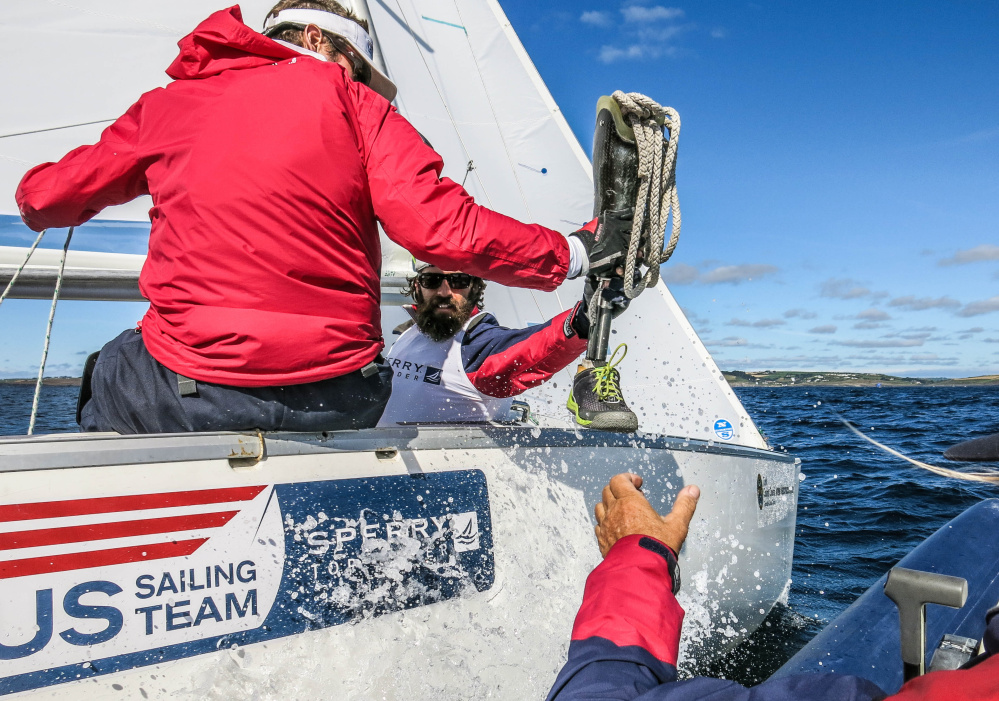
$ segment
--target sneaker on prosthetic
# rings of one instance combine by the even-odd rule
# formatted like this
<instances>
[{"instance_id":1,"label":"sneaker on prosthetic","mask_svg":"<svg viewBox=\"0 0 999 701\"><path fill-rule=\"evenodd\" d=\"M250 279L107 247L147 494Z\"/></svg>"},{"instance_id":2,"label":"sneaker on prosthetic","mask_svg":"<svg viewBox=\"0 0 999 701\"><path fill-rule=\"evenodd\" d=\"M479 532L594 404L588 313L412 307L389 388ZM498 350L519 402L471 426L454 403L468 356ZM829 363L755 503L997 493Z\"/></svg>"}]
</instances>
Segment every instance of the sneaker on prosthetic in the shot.
<instances>
[{"instance_id":1,"label":"sneaker on prosthetic","mask_svg":"<svg viewBox=\"0 0 999 701\"><path fill-rule=\"evenodd\" d=\"M635 432L638 427L637 416L627 406L620 388L620 374L616 367L627 354L627 346L620 343L605 366L583 369L575 376L567 405L579 425L594 429L619 432ZM621 357L617 358L618 352L623 349Z\"/></svg>"}]
</instances>

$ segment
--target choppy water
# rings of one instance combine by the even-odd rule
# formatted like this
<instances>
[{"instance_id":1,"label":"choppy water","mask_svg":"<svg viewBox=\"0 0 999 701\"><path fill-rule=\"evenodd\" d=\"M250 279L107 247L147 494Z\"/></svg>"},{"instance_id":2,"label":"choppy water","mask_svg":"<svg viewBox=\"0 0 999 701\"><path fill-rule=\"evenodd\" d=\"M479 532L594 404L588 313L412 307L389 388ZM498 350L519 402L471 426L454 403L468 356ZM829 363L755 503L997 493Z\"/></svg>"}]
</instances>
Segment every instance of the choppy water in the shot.
<instances>
[{"instance_id":1,"label":"choppy water","mask_svg":"<svg viewBox=\"0 0 999 701\"><path fill-rule=\"evenodd\" d=\"M999 388L796 388L741 388L737 391L745 406L774 446L781 446L800 458L806 479L801 485L793 580L788 606L779 606L750 641L724 661L699 671L753 683L765 678L917 544L951 518L983 498L999 496L999 488L949 480L910 466L863 443L846 431L829 409L833 408L878 440L920 460L943 464L942 452L955 443L999 430ZM46 387L43 391L37 433L75 431L76 387ZM0 385L0 435L25 433L32 399L32 387Z\"/></svg>"}]
</instances>

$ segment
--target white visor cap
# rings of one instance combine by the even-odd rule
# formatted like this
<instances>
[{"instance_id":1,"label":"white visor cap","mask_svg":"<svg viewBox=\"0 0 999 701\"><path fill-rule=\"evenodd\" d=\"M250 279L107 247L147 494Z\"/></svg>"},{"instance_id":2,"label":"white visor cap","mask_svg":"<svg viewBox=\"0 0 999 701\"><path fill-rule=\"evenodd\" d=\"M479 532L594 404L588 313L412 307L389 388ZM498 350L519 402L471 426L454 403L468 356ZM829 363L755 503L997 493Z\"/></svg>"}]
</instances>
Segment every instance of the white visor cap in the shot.
<instances>
[{"instance_id":1,"label":"white visor cap","mask_svg":"<svg viewBox=\"0 0 999 701\"><path fill-rule=\"evenodd\" d=\"M326 11L313 9L286 9L266 19L264 24L263 33L268 36L275 32L280 27L288 25L303 28L311 24L324 31L344 39L351 47L357 56L368 65L371 73L369 87L391 102L398 92L395 84L373 64L373 42L369 34L355 21Z\"/></svg>"}]
</instances>

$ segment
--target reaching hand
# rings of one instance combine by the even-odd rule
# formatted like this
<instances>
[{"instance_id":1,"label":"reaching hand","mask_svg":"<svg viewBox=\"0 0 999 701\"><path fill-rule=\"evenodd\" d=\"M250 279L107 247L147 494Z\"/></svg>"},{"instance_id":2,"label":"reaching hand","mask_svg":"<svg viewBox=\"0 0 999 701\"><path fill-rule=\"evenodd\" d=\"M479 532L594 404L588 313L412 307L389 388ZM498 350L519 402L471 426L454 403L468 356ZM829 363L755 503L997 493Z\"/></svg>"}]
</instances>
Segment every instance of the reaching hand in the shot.
<instances>
[{"instance_id":1,"label":"reaching hand","mask_svg":"<svg viewBox=\"0 0 999 701\"><path fill-rule=\"evenodd\" d=\"M614 544L620 539L630 535L644 535L657 539L678 554L686 538L689 525L695 511L700 492L697 486L689 485L680 490L669 514L664 517L659 515L640 491L642 479L639 475L623 473L613 477L603 491L603 500L594 507L597 523L595 531L602 556L606 556Z\"/></svg>"},{"instance_id":2,"label":"reaching hand","mask_svg":"<svg viewBox=\"0 0 999 701\"><path fill-rule=\"evenodd\" d=\"M597 277L611 277L622 274L617 270L624 265L631 237L633 210L627 209L618 211L608 211L603 213L584 227L569 236L575 236L582 242L587 252L589 264L588 274Z\"/></svg>"}]
</instances>

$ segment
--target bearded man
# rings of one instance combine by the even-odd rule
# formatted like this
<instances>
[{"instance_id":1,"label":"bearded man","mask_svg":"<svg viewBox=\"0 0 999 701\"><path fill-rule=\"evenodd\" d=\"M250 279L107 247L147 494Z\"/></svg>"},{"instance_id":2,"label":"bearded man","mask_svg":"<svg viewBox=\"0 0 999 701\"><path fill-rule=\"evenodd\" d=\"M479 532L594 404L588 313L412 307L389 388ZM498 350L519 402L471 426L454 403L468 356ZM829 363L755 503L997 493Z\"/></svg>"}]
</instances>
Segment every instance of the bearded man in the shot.
<instances>
[{"instance_id":1,"label":"bearded man","mask_svg":"<svg viewBox=\"0 0 999 701\"><path fill-rule=\"evenodd\" d=\"M406 291L416 304L406 308L414 319L387 353L387 364L394 374L392 392L379 426L412 423L444 422L453 423L504 420L509 416L515 396L548 380L586 350L589 328L586 310L592 294L590 287L576 306L544 323L519 330L502 327L493 315L482 310L485 282L478 277L459 271L445 271L430 264L420 264ZM597 368L582 369L574 381L573 395L578 403L595 409L588 417L592 428L634 431L638 421L621 396L618 371L610 365L601 374L599 395ZM628 300L617 295L623 312Z\"/></svg>"}]
</instances>

